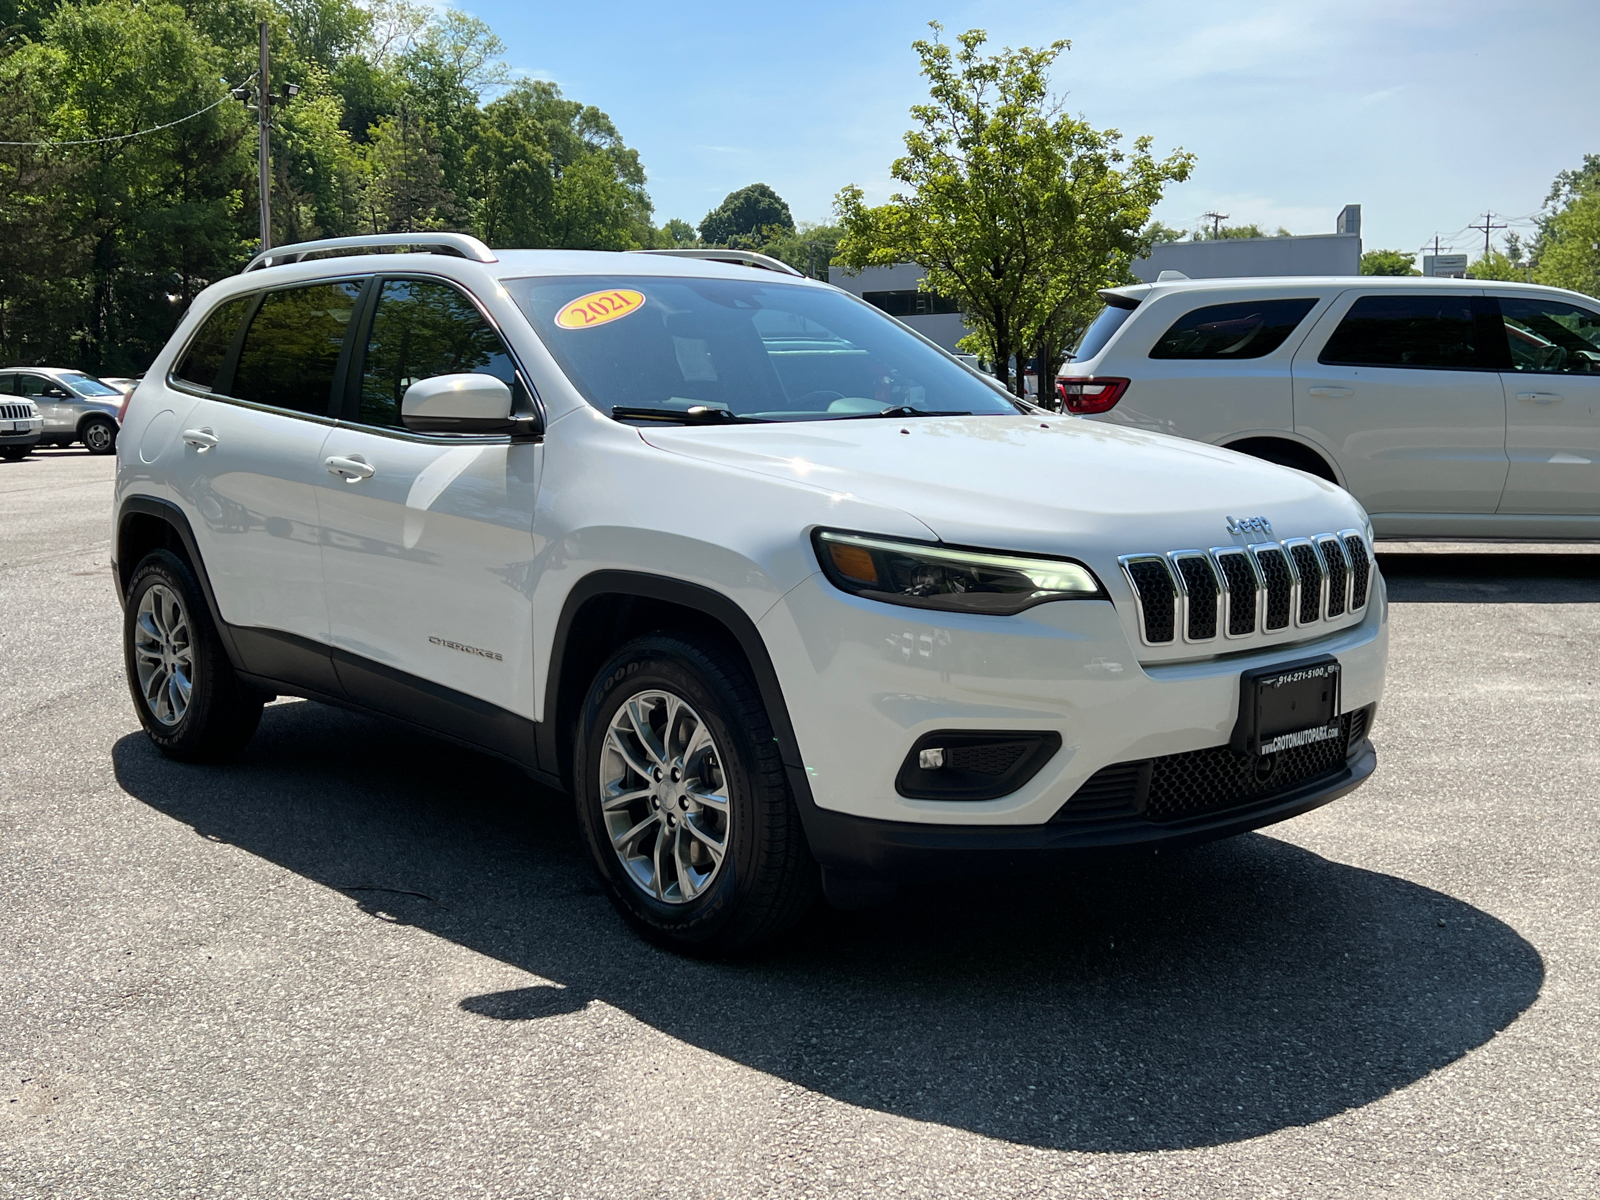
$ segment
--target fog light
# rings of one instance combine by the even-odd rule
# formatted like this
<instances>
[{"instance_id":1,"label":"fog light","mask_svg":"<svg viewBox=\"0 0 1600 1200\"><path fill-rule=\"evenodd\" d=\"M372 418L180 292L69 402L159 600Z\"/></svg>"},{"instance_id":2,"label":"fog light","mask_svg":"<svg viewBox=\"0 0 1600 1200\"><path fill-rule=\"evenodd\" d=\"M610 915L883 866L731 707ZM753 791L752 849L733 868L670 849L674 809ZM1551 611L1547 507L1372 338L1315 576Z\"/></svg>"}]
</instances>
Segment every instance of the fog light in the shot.
<instances>
[{"instance_id":1,"label":"fog light","mask_svg":"<svg viewBox=\"0 0 1600 1200\"><path fill-rule=\"evenodd\" d=\"M944 749L935 747L919 750L919 768L926 770L942 769L944 765Z\"/></svg>"}]
</instances>

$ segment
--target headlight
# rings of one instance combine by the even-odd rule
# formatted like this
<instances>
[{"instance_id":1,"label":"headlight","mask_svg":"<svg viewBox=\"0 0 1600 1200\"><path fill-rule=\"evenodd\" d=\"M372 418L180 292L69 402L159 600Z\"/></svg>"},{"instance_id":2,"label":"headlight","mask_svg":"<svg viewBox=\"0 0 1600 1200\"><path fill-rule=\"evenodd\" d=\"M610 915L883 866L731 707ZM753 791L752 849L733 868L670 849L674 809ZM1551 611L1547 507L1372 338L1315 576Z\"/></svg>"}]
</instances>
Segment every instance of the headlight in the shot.
<instances>
[{"instance_id":1,"label":"headlight","mask_svg":"<svg viewBox=\"0 0 1600 1200\"><path fill-rule=\"evenodd\" d=\"M823 571L839 589L871 599L922 608L1001 615L1014 614L1041 603L1058 600L1106 598L1098 580L1088 568L1072 560L1023 556L886 539L819 529L813 537Z\"/></svg>"}]
</instances>

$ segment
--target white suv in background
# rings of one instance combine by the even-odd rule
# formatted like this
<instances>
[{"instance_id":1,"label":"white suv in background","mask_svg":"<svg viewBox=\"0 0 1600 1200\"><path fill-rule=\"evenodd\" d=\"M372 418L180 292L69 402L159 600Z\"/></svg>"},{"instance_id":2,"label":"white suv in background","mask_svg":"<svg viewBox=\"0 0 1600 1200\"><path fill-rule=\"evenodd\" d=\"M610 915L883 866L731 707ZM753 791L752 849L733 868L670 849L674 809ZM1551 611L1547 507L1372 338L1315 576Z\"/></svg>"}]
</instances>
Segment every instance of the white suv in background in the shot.
<instances>
[{"instance_id":1,"label":"white suv in background","mask_svg":"<svg viewBox=\"0 0 1600 1200\"><path fill-rule=\"evenodd\" d=\"M1017 868L1112 847L1216 838L1290 817L1347 792L1375 768L1369 730L1384 681L1386 606L1363 512L1345 491L1306 475L1193 442L1095 426L1038 411L855 297L788 272L656 254L492 250L462 235L414 235L375 242L436 252L372 254L373 240L289 246L203 292L131 397L119 443L113 547L131 693L148 736L174 757L215 758L240 750L275 693L352 706L503 757L574 796L596 867L621 912L647 935L685 950L729 951L771 934L799 915L820 884L835 902L863 903L905 877Z\"/></svg>"},{"instance_id":2,"label":"white suv in background","mask_svg":"<svg viewBox=\"0 0 1600 1200\"><path fill-rule=\"evenodd\" d=\"M1557 289L1486 281L1366 277L1175 280L1106 290L1107 304L1062 372L1063 407L1096 420L1195 438L1304 470L1347 487L1366 508L1379 538L1600 538L1600 300Z\"/></svg>"}]
</instances>

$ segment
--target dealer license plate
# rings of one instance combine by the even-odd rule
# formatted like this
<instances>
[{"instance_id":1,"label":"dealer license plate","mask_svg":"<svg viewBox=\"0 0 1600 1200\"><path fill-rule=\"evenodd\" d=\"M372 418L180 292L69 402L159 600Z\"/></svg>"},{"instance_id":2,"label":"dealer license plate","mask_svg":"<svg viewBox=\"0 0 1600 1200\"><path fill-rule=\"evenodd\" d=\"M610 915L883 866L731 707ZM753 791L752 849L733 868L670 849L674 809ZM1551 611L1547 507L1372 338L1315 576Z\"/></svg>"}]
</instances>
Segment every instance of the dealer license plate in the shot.
<instances>
[{"instance_id":1,"label":"dealer license plate","mask_svg":"<svg viewBox=\"0 0 1600 1200\"><path fill-rule=\"evenodd\" d=\"M1245 753L1263 756L1340 737L1340 663L1330 655L1314 659L1246 672L1241 679L1241 700L1239 718L1232 741L1233 749Z\"/></svg>"}]
</instances>

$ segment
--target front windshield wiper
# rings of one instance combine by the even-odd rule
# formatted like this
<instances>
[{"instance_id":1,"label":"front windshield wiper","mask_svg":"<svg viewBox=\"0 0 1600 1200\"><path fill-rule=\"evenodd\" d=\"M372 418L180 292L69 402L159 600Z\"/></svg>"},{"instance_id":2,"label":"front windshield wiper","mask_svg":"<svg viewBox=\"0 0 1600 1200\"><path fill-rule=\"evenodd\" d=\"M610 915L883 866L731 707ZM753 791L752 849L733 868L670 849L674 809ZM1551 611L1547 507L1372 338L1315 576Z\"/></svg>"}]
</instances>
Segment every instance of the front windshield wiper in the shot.
<instances>
[{"instance_id":1,"label":"front windshield wiper","mask_svg":"<svg viewBox=\"0 0 1600 1200\"><path fill-rule=\"evenodd\" d=\"M698 405L685 409L649 407L615 406L611 409L611 416L618 420L646 420L669 421L692 424L749 423L771 423L768 419L738 415L724 408L702 405Z\"/></svg>"},{"instance_id":2,"label":"front windshield wiper","mask_svg":"<svg viewBox=\"0 0 1600 1200\"><path fill-rule=\"evenodd\" d=\"M941 417L974 415L969 411L922 410L909 405L890 406L876 412L857 413L827 418L831 420L845 420L893 417Z\"/></svg>"}]
</instances>

